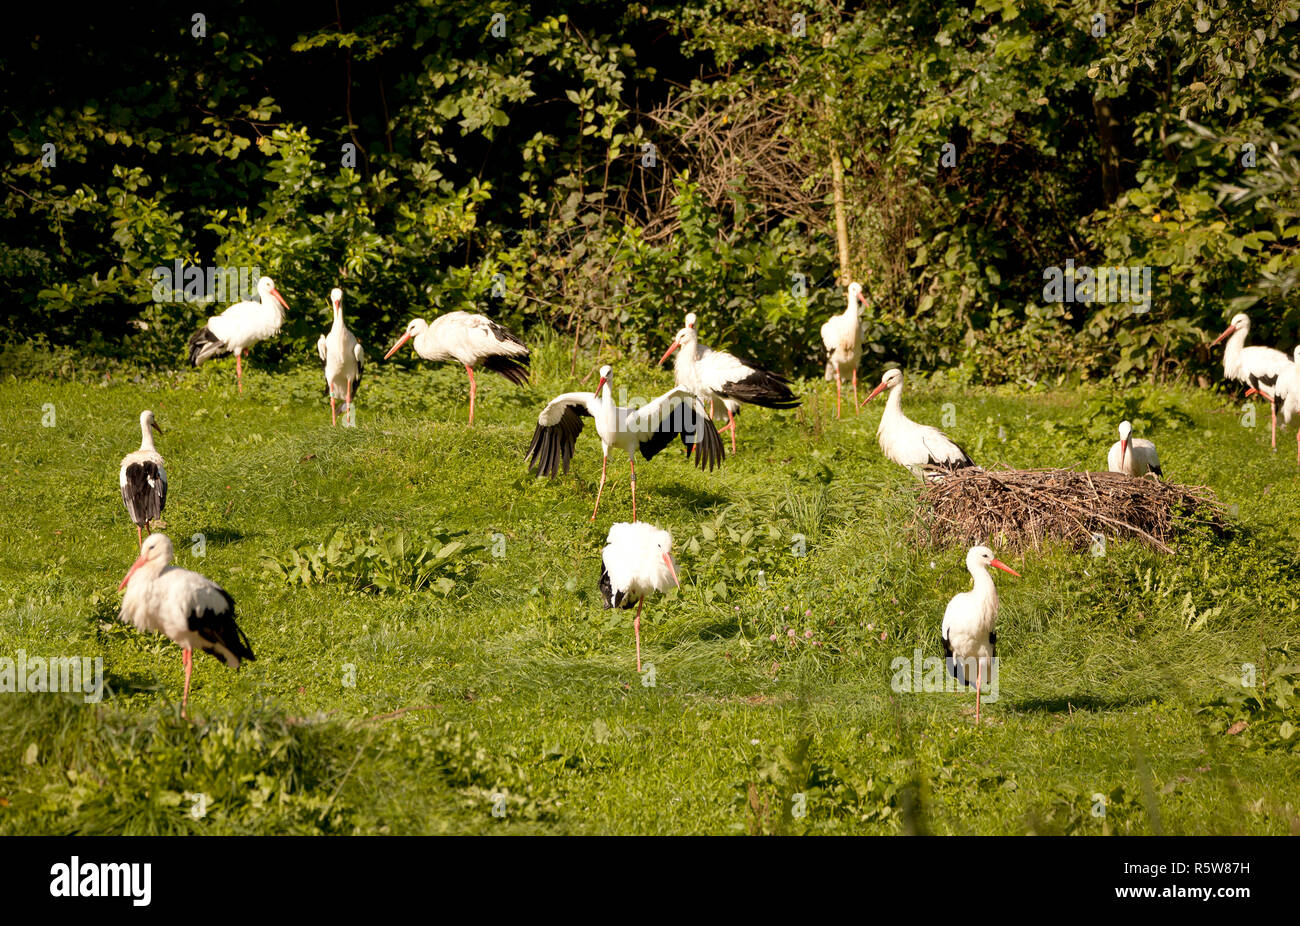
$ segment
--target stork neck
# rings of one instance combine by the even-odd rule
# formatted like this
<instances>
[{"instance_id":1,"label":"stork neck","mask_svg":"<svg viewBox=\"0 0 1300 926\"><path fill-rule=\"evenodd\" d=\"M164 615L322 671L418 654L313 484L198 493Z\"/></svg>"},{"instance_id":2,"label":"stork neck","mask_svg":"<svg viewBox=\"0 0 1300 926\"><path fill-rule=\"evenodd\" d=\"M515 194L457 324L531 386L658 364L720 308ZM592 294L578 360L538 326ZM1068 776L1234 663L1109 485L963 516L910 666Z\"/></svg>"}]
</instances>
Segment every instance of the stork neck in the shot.
<instances>
[{"instance_id":1,"label":"stork neck","mask_svg":"<svg viewBox=\"0 0 1300 926\"><path fill-rule=\"evenodd\" d=\"M142 440L140 450L145 451L157 452L155 446L150 426L147 422L142 419L141 424Z\"/></svg>"},{"instance_id":2,"label":"stork neck","mask_svg":"<svg viewBox=\"0 0 1300 926\"><path fill-rule=\"evenodd\" d=\"M996 586L986 567L978 564L969 567L969 571L973 578L975 591L985 598L996 597Z\"/></svg>"},{"instance_id":3,"label":"stork neck","mask_svg":"<svg viewBox=\"0 0 1300 926\"><path fill-rule=\"evenodd\" d=\"M890 389L887 397L885 414L892 416L901 416L901 401L902 383Z\"/></svg>"},{"instance_id":4,"label":"stork neck","mask_svg":"<svg viewBox=\"0 0 1300 926\"><path fill-rule=\"evenodd\" d=\"M340 333L345 326L343 316L343 312L341 304L333 306L333 320L331 329L331 333Z\"/></svg>"}]
</instances>

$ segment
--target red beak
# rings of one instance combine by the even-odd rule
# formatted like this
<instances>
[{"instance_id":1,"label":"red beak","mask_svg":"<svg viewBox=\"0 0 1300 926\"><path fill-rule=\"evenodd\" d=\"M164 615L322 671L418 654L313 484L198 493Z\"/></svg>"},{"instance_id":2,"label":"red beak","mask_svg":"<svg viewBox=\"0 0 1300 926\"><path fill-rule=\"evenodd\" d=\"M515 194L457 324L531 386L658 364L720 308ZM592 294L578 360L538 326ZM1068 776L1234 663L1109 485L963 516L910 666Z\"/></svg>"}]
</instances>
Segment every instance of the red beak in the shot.
<instances>
[{"instance_id":1,"label":"red beak","mask_svg":"<svg viewBox=\"0 0 1300 926\"><path fill-rule=\"evenodd\" d=\"M151 421L150 424L151 428L152 428L160 434L162 434L163 430L155 421Z\"/></svg>"},{"instance_id":2,"label":"red beak","mask_svg":"<svg viewBox=\"0 0 1300 926\"><path fill-rule=\"evenodd\" d=\"M1123 439L1121 442L1121 465L1123 465L1126 456L1127 448L1127 439Z\"/></svg>"},{"instance_id":3,"label":"red beak","mask_svg":"<svg viewBox=\"0 0 1300 926\"><path fill-rule=\"evenodd\" d=\"M864 308L869 308L869 305L867 301L860 290L857 295L858 300Z\"/></svg>"},{"instance_id":4,"label":"red beak","mask_svg":"<svg viewBox=\"0 0 1300 926\"><path fill-rule=\"evenodd\" d=\"M1237 330L1236 326L1230 325L1223 333L1210 344L1210 346L1215 346Z\"/></svg>"},{"instance_id":5,"label":"red beak","mask_svg":"<svg viewBox=\"0 0 1300 926\"><path fill-rule=\"evenodd\" d=\"M405 333L384 356L385 360L389 358L401 348L411 336L409 333Z\"/></svg>"},{"instance_id":6,"label":"red beak","mask_svg":"<svg viewBox=\"0 0 1300 926\"><path fill-rule=\"evenodd\" d=\"M283 296L279 293L277 289L273 288L270 291L271 295L288 311L289 307Z\"/></svg>"},{"instance_id":7,"label":"red beak","mask_svg":"<svg viewBox=\"0 0 1300 926\"><path fill-rule=\"evenodd\" d=\"M607 381L605 377L601 377L595 390L595 394L598 396L601 395L603 389Z\"/></svg>"},{"instance_id":8,"label":"red beak","mask_svg":"<svg viewBox=\"0 0 1300 926\"><path fill-rule=\"evenodd\" d=\"M989 564L992 566L1008 573L1018 578L1021 577L1020 574L996 558Z\"/></svg>"},{"instance_id":9,"label":"red beak","mask_svg":"<svg viewBox=\"0 0 1300 926\"><path fill-rule=\"evenodd\" d=\"M859 407L862 407L883 391L886 387L885 383L881 381L861 404Z\"/></svg>"},{"instance_id":10,"label":"red beak","mask_svg":"<svg viewBox=\"0 0 1300 926\"><path fill-rule=\"evenodd\" d=\"M665 352L658 363L662 365L676 349L680 346L679 342L674 341Z\"/></svg>"},{"instance_id":11,"label":"red beak","mask_svg":"<svg viewBox=\"0 0 1300 926\"><path fill-rule=\"evenodd\" d=\"M680 588L680 583L675 566L675 562L671 554L667 552L663 554L663 561L670 571L676 585Z\"/></svg>"},{"instance_id":12,"label":"red beak","mask_svg":"<svg viewBox=\"0 0 1300 926\"><path fill-rule=\"evenodd\" d=\"M118 588L119 591L125 588L134 573L146 563L146 557L140 556L133 564L128 571Z\"/></svg>"}]
</instances>

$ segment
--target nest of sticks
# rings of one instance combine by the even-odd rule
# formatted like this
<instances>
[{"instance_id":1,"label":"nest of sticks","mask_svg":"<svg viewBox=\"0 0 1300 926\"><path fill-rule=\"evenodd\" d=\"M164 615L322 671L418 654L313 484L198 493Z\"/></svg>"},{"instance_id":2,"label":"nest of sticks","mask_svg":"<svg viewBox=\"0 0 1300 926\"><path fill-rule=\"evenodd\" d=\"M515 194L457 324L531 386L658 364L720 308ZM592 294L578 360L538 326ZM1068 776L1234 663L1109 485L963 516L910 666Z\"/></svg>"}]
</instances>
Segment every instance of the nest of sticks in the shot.
<instances>
[{"instance_id":1,"label":"nest of sticks","mask_svg":"<svg viewBox=\"0 0 1300 926\"><path fill-rule=\"evenodd\" d=\"M1080 550L1091 548L1097 533L1109 538L1138 539L1165 553L1172 552L1169 544L1178 533L1202 524L1221 534L1229 529L1225 512L1209 488L1185 486L1156 480L1152 477L1136 478L1113 472L1079 472L1061 469L1029 470L964 468L933 473L920 491L922 532L931 544L967 546L986 544L996 547L1040 550L1046 542L1062 542Z\"/></svg>"}]
</instances>

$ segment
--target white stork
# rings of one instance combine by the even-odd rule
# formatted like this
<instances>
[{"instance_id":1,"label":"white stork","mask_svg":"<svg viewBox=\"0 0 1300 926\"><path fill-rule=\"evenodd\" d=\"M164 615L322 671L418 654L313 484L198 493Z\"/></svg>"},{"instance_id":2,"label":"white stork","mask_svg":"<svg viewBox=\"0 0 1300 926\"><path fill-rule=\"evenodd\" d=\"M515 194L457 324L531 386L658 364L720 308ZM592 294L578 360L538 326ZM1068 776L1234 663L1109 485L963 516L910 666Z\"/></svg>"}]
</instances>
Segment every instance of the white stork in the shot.
<instances>
[{"instance_id":1,"label":"white stork","mask_svg":"<svg viewBox=\"0 0 1300 926\"><path fill-rule=\"evenodd\" d=\"M862 284L851 281L848 287L848 304L845 312L831 317L821 327L821 336L829 355L825 376L827 380L834 378L837 388L837 419L841 412L842 378L851 372L854 392L854 407L856 415L858 408L857 369L861 359L861 325L859 307L867 307L867 302L862 293Z\"/></svg>"},{"instance_id":2,"label":"white stork","mask_svg":"<svg viewBox=\"0 0 1300 926\"><path fill-rule=\"evenodd\" d=\"M1142 438L1131 438L1132 424L1126 420L1120 423L1118 430L1120 440L1111 445L1108 454L1108 467L1110 472L1121 473L1135 477L1144 477L1148 472L1162 479L1163 474L1155 446L1152 441Z\"/></svg>"},{"instance_id":3,"label":"white stork","mask_svg":"<svg viewBox=\"0 0 1300 926\"><path fill-rule=\"evenodd\" d=\"M633 622L636 645L637 673L641 673L640 619L644 598L653 592L665 592L680 584L673 555L671 533L644 522L612 524L602 554L602 567L599 586L605 608L629 609L636 603L637 612Z\"/></svg>"},{"instance_id":4,"label":"white stork","mask_svg":"<svg viewBox=\"0 0 1300 926\"><path fill-rule=\"evenodd\" d=\"M1272 447L1276 450L1276 436L1277 398L1287 399L1286 384L1290 382L1294 371L1294 364L1283 352L1264 346L1244 346L1250 327L1250 318L1244 313L1239 313L1231 319L1229 327L1211 343L1212 347L1227 338L1223 361L1224 375L1229 379L1244 383L1270 401Z\"/></svg>"},{"instance_id":5,"label":"white stork","mask_svg":"<svg viewBox=\"0 0 1300 926\"><path fill-rule=\"evenodd\" d=\"M953 596L945 610L941 631L945 655L949 670L963 686L970 687L969 672L971 661L976 661L976 723L979 723L981 688L983 681L989 677L990 661L996 657L996 625L999 603L996 587L987 569L992 566L1019 578L1019 574L996 558L992 550L984 546L974 546L967 552L966 566L973 578L973 589Z\"/></svg>"},{"instance_id":6,"label":"white stork","mask_svg":"<svg viewBox=\"0 0 1300 926\"><path fill-rule=\"evenodd\" d=\"M1300 345L1293 349L1293 364L1289 378L1285 377L1279 381L1278 388L1284 396L1284 400L1282 409L1284 422L1289 424L1296 413L1300 411ZM1300 466L1300 426L1297 430L1297 462Z\"/></svg>"},{"instance_id":7,"label":"white stork","mask_svg":"<svg viewBox=\"0 0 1300 926\"><path fill-rule=\"evenodd\" d=\"M885 456L923 478L938 478L926 474L926 466L958 469L975 465L965 451L941 431L933 427L919 424L908 418L901 409L901 389L904 377L900 369L890 369L884 375L881 382L862 403L864 405L885 389L889 389L889 396L877 430L878 441Z\"/></svg>"},{"instance_id":8,"label":"white stork","mask_svg":"<svg viewBox=\"0 0 1300 926\"><path fill-rule=\"evenodd\" d=\"M470 383L469 410L469 425L473 424L476 393L475 367L481 366L498 373L517 385L526 384L529 373L530 352L520 338L502 326L481 315L459 311L454 311L438 317L430 324L422 318L412 319L401 337L383 358L390 358L408 340L414 338L413 347L416 354L428 361L456 361L465 367Z\"/></svg>"},{"instance_id":9,"label":"white stork","mask_svg":"<svg viewBox=\"0 0 1300 926\"><path fill-rule=\"evenodd\" d=\"M342 290L334 287L330 295L333 312L333 322L330 330L319 338L317 345L330 398L332 425L337 423L336 408L336 398L344 398L345 424L362 377L365 356L361 345L353 333L346 327L341 306Z\"/></svg>"},{"instance_id":10,"label":"white stork","mask_svg":"<svg viewBox=\"0 0 1300 926\"><path fill-rule=\"evenodd\" d=\"M133 523L137 526L138 546L143 546L143 530L148 528L150 523L160 518L166 503L168 483L163 459L155 447L151 429L162 433L162 428L156 423L152 410L145 410L140 414L141 444L139 449L126 455L122 461L118 478L124 504Z\"/></svg>"},{"instance_id":11,"label":"white stork","mask_svg":"<svg viewBox=\"0 0 1300 926\"><path fill-rule=\"evenodd\" d=\"M153 534L145 542L119 587L126 589L119 617L142 632L160 632L182 647L185 685L181 711L184 718L192 671L192 650L197 647L237 670L244 660L256 660L247 638L235 621L233 599L220 586L200 574L170 565L174 552L173 544L165 534Z\"/></svg>"},{"instance_id":12,"label":"white stork","mask_svg":"<svg viewBox=\"0 0 1300 926\"><path fill-rule=\"evenodd\" d=\"M270 277L259 278L257 286L258 301L242 301L232 305L220 314L209 318L204 326L192 336L189 342L189 359L195 367L207 360L232 351L236 358L237 380L242 394L242 356L256 343L274 336L279 332L288 305Z\"/></svg>"},{"instance_id":13,"label":"white stork","mask_svg":"<svg viewBox=\"0 0 1300 926\"><path fill-rule=\"evenodd\" d=\"M721 431L730 430L732 453L736 451L736 417L743 402L769 408L786 409L798 406L799 401L792 392L789 379L742 360L729 352L714 350L699 343L694 312L685 315L685 326L677 332L672 343L659 361L661 365L680 347L674 368L676 385L689 389L702 400L707 401L710 418L713 414L715 400L722 402L730 422Z\"/></svg>"},{"instance_id":14,"label":"white stork","mask_svg":"<svg viewBox=\"0 0 1300 926\"><path fill-rule=\"evenodd\" d=\"M580 416L592 416L602 447L602 474L591 519L595 520L606 477L608 455L611 449L621 449L629 455L632 504L632 520L636 522L636 501L635 452L639 451L647 461L679 435L686 446L688 458L694 448L697 468L711 470L724 460L725 450L717 429L689 389L677 387L639 408L625 408L614 404L610 382L612 367L601 366L596 393L576 392L563 394L551 400L541 411L528 454L529 466L541 476L553 477L562 469L567 474L578 436L584 427Z\"/></svg>"}]
</instances>

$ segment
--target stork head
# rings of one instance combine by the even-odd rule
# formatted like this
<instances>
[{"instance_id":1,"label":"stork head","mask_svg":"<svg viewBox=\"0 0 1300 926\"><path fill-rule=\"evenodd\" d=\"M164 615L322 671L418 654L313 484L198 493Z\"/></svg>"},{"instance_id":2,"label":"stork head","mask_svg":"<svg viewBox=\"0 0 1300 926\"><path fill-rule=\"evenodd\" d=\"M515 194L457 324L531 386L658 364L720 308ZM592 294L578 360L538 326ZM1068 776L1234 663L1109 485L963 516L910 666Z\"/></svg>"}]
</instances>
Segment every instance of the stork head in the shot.
<instances>
[{"instance_id":1,"label":"stork head","mask_svg":"<svg viewBox=\"0 0 1300 926\"><path fill-rule=\"evenodd\" d=\"M331 290L330 297L332 307L336 312L340 310L343 293L341 289L336 287Z\"/></svg>"},{"instance_id":2,"label":"stork head","mask_svg":"<svg viewBox=\"0 0 1300 926\"><path fill-rule=\"evenodd\" d=\"M266 303L268 297L275 299L283 308L288 309L287 303L276 287L274 282L271 277L263 276L258 281L257 288L260 302Z\"/></svg>"},{"instance_id":3,"label":"stork head","mask_svg":"<svg viewBox=\"0 0 1300 926\"><path fill-rule=\"evenodd\" d=\"M903 374L901 369L895 368L885 372L879 385L875 387L861 405L864 405L883 391L887 389L893 389L902 385L903 379Z\"/></svg>"},{"instance_id":4,"label":"stork head","mask_svg":"<svg viewBox=\"0 0 1300 926\"><path fill-rule=\"evenodd\" d=\"M388 359L394 354L410 339L418 336L428 329L428 323L422 318L416 318L409 322L403 334L384 356L384 359Z\"/></svg>"},{"instance_id":5,"label":"stork head","mask_svg":"<svg viewBox=\"0 0 1300 926\"><path fill-rule=\"evenodd\" d=\"M991 549L985 546L976 546L969 549L966 559L967 569L973 572L978 568L983 569L990 567L999 569L1019 578L1020 574L999 560Z\"/></svg>"},{"instance_id":6,"label":"stork head","mask_svg":"<svg viewBox=\"0 0 1300 926\"><path fill-rule=\"evenodd\" d=\"M663 364L679 347L686 348L692 348L699 342L694 326L695 317L692 313L687 315L687 326L678 331L666 351L660 359L659 364Z\"/></svg>"},{"instance_id":7,"label":"stork head","mask_svg":"<svg viewBox=\"0 0 1300 926\"><path fill-rule=\"evenodd\" d=\"M160 571L170 563L174 554L173 544L166 535L159 533L153 533L146 539L140 549L138 557L128 571L119 586L119 590L125 588L132 577L139 570L147 566L156 572Z\"/></svg>"},{"instance_id":8,"label":"stork head","mask_svg":"<svg viewBox=\"0 0 1300 926\"><path fill-rule=\"evenodd\" d=\"M604 388L610 381L612 374L612 367L607 364L601 366L599 372L599 380L595 392L597 396L601 395Z\"/></svg>"},{"instance_id":9,"label":"stork head","mask_svg":"<svg viewBox=\"0 0 1300 926\"><path fill-rule=\"evenodd\" d=\"M868 304L862 292L863 287L861 283L855 281L848 284L848 304L851 309L855 303L860 303L865 309Z\"/></svg>"},{"instance_id":10,"label":"stork head","mask_svg":"<svg viewBox=\"0 0 1300 926\"><path fill-rule=\"evenodd\" d=\"M151 428L161 434L164 432L156 422L153 411L145 409L140 416L140 420L142 431L146 431L147 429Z\"/></svg>"},{"instance_id":11,"label":"stork head","mask_svg":"<svg viewBox=\"0 0 1300 926\"><path fill-rule=\"evenodd\" d=\"M1132 426L1128 420L1123 420L1118 427L1118 433L1120 438L1121 452L1121 465L1123 465L1126 455L1131 436Z\"/></svg>"},{"instance_id":12,"label":"stork head","mask_svg":"<svg viewBox=\"0 0 1300 926\"><path fill-rule=\"evenodd\" d=\"M1238 331L1249 332L1250 328L1250 318L1244 313L1237 313L1231 320L1228 328L1211 343L1213 347Z\"/></svg>"}]
</instances>

